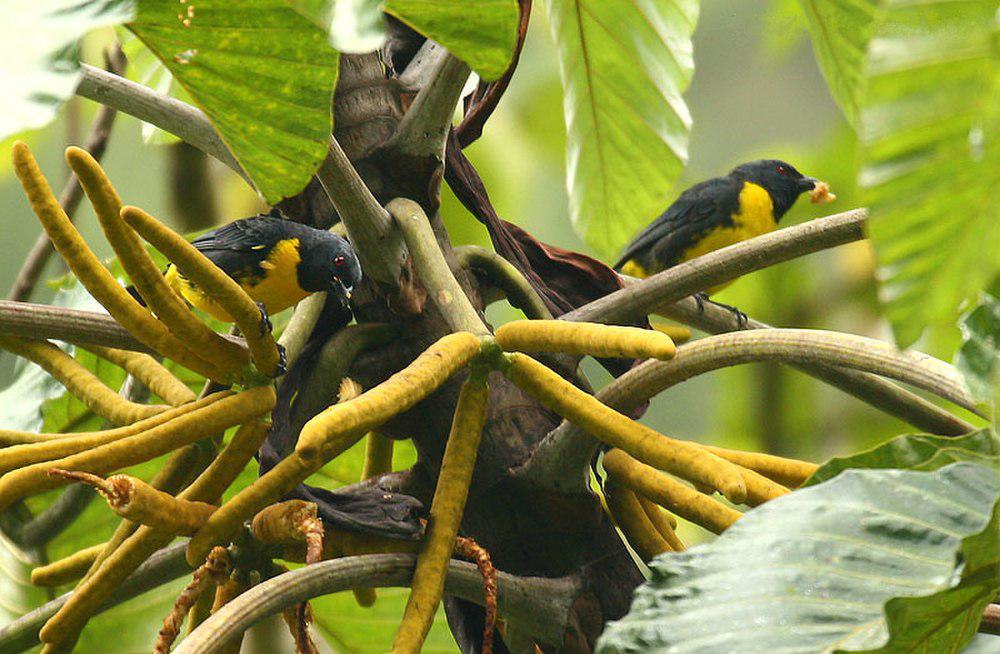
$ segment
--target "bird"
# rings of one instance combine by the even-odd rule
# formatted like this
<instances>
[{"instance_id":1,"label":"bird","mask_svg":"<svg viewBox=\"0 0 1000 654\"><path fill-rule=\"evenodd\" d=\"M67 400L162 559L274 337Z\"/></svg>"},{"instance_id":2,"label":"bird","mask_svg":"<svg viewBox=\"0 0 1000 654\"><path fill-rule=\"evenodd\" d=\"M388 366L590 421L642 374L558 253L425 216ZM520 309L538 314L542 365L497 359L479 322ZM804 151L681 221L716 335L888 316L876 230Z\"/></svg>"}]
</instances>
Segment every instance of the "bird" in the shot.
<instances>
[{"instance_id":1,"label":"bird","mask_svg":"<svg viewBox=\"0 0 1000 654\"><path fill-rule=\"evenodd\" d=\"M362 279L362 269L353 248L347 240L330 232L281 218L273 212L236 220L199 236L191 244L240 285L262 310L262 326L269 324L268 317L295 304L315 292L328 291L346 307L354 287ZM164 273L165 281L191 305L224 322L233 322L233 318L213 298L184 276L174 265L170 263Z\"/></svg>"},{"instance_id":2,"label":"bird","mask_svg":"<svg viewBox=\"0 0 1000 654\"><path fill-rule=\"evenodd\" d=\"M633 238L613 267L617 272L634 277L643 278L726 246L772 231L802 193L809 192L813 203L829 202L836 198L826 183L801 173L789 163L773 158L740 164L726 175L701 182L687 189L656 219ZM699 303L732 282L728 282L706 290L698 296ZM737 312L737 319L745 325L746 316L732 307L727 307Z\"/></svg>"}]
</instances>

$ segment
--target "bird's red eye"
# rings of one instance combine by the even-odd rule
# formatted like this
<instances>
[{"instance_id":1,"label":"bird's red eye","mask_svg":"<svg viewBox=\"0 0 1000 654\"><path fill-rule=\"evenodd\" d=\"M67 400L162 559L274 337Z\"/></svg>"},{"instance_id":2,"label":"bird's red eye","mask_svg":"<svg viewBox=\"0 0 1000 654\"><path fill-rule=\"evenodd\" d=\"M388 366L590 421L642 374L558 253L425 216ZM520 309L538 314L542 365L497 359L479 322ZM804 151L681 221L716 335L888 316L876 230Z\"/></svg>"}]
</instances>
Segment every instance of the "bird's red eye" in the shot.
<instances>
[{"instance_id":1,"label":"bird's red eye","mask_svg":"<svg viewBox=\"0 0 1000 654\"><path fill-rule=\"evenodd\" d=\"M788 175L789 171L787 167L780 164L776 166L776 170L778 174L784 175Z\"/></svg>"},{"instance_id":2,"label":"bird's red eye","mask_svg":"<svg viewBox=\"0 0 1000 654\"><path fill-rule=\"evenodd\" d=\"M345 257L341 256L337 256L334 260L334 265L339 268L344 266L346 262Z\"/></svg>"}]
</instances>

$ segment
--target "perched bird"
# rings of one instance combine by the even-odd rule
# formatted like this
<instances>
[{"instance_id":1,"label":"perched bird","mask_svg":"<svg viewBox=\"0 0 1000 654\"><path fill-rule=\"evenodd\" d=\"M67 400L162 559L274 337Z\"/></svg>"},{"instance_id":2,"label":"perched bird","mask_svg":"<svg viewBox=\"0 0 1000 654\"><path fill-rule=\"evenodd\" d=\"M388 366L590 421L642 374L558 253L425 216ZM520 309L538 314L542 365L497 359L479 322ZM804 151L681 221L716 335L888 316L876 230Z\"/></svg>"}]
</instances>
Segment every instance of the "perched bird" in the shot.
<instances>
[{"instance_id":1,"label":"perched bird","mask_svg":"<svg viewBox=\"0 0 1000 654\"><path fill-rule=\"evenodd\" d=\"M260 305L265 325L267 316L289 307L314 292L329 291L345 305L354 287L362 277L361 267L352 247L345 239L332 233L271 215L259 215L235 221L197 237L191 244L236 281ZM192 305L218 319L233 322L227 312L171 264L164 273L166 281Z\"/></svg>"},{"instance_id":2,"label":"perched bird","mask_svg":"<svg viewBox=\"0 0 1000 654\"><path fill-rule=\"evenodd\" d=\"M641 278L660 272L677 264L724 247L774 230L782 216L793 206L800 194L809 192L813 203L828 202L836 198L825 183L802 174L789 164L779 160L758 160L738 166L725 176L704 181L689 188L654 221L633 239L613 269L622 273ZM724 284L706 291L711 294L728 284Z\"/></svg>"}]
</instances>

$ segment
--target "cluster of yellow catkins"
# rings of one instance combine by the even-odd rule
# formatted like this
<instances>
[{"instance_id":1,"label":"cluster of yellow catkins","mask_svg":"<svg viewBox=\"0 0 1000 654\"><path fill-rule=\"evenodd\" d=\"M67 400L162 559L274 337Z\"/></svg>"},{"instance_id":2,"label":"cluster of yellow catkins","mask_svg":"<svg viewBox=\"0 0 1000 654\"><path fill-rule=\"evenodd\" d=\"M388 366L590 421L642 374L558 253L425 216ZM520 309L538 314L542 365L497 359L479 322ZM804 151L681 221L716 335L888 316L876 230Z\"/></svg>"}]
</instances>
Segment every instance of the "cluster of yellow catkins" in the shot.
<instances>
[{"instance_id":1,"label":"cluster of yellow catkins","mask_svg":"<svg viewBox=\"0 0 1000 654\"><path fill-rule=\"evenodd\" d=\"M243 391L222 391L198 398L150 355L85 346L142 380L166 405L143 405L126 401L52 343L1 336L0 346L37 362L115 428L92 433L42 434L0 432L0 508L73 480L94 484L125 520L108 543L35 570L32 581L47 586L83 578L66 603L40 631L46 652L69 651L86 622L129 574L177 535L189 535L187 563L199 568L249 520L257 540L286 545L288 558L309 560L373 552L418 551L411 593L392 650L397 653L419 652L441 599L448 563L454 551L488 407L490 372L498 372L545 406L604 442L605 503L630 544L643 559L685 547L677 536L675 514L719 534L742 516L732 504L756 505L786 493L816 470L813 464L772 456L717 448L667 437L606 406L527 354L539 352L665 360L676 355L675 343L664 332L628 327L546 320L523 320L505 324L489 337L460 331L442 337L402 370L365 392L348 380L341 387L340 400L305 423L295 450L259 479L220 506L219 499L263 442L276 396L266 378L278 369L278 350L269 333L260 334L258 309L240 288L183 239L137 208L124 207L97 163L84 151L70 147L66 157L95 208L105 233L149 309L132 299L91 252L59 205L25 145L14 146L15 169L34 208L60 254L89 291L133 335L152 350L226 386L241 385ZM391 418L413 407L462 370L469 372L460 392L423 540L415 544L327 529L317 519L314 505L277 501L368 433L365 478L391 470L391 442L374 431ZM165 283L140 241L141 235L233 314L246 339L247 349L209 329ZM101 476L169 452L174 455L151 485L126 475ZM204 458L197 446L238 424L240 429L218 453ZM247 586L217 576L216 609ZM360 587L355 594L364 606L374 601L374 590ZM182 491L179 479L193 467L201 473ZM178 623L176 609L164 626L172 642ZM716 491L730 501L726 504L710 496ZM306 620L303 607L296 623Z\"/></svg>"}]
</instances>

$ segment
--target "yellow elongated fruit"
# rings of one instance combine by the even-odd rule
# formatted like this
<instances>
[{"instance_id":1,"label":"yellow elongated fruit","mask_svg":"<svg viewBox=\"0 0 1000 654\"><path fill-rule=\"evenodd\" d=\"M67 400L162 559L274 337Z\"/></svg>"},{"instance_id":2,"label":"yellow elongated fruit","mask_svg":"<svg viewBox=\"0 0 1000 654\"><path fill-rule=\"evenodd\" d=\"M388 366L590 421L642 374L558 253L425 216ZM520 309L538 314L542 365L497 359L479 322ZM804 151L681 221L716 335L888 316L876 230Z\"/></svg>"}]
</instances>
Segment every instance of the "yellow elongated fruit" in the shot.
<instances>
[{"instance_id":1,"label":"yellow elongated fruit","mask_svg":"<svg viewBox=\"0 0 1000 654\"><path fill-rule=\"evenodd\" d=\"M691 330L685 326L668 323L656 322L651 322L651 328L664 334L671 338L675 345L689 341L692 335Z\"/></svg>"},{"instance_id":2,"label":"yellow elongated fruit","mask_svg":"<svg viewBox=\"0 0 1000 654\"><path fill-rule=\"evenodd\" d=\"M220 400L210 405L177 417L173 420L142 433L53 461L38 463L9 472L0 479L0 508L6 508L12 502L25 496L64 485L66 480L50 477L47 473L50 468L104 474L149 460L185 445L219 433L234 425L249 421L270 411L274 405L274 390L269 387L257 387Z\"/></svg>"},{"instance_id":3,"label":"yellow elongated fruit","mask_svg":"<svg viewBox=\"0 0 1000 654\"><path fill-rule=\"evenodd\" d=\"M220 382L226 381L226 376L219 369L197 355L129 295L93 253L59 204L27 145L19 141L12 146L13 166L31 205L57 251L90 294L107 309L117 322L147 346L193 371Z\"/></svg>"},{"instance_id":4,"label":"yellow elongated fruit","mask_svg":"<svg viewBox=\"0 0 1000 654\"><path fill-rule=\"evenodd\" d=\"M58 459L95 448L99 446L139 434L155 427L165 424L178 417L207 406L221 399L232 395L231 391L221 391L196 401L166 411L124 427L94 432L82 432L71 434L42 434L46 439L38 442L11 446L0 450L0 475L36 463Z\"/></svg>"},{"instance_id":5,"label":"yellow elongated fruit","mask_svg":"<svg viewBox=\"0 0 1000 654\"><path fill-rule=\"evenodd\" d=\"M134 570L152 554L168 544L175 536L170 532L143 525L101 561L98 568L87 576L74 591L67 602L46 624L40 632L40 638L44 643L55 644L62 649L70 649L89 618ZM182 500L214 503L240 472L267 434L267 425L260 421L253 421L242 426L215 460L183 491L177 497Z\"/></svg>"},{"instance_id":6,"label":"yellow elongated fruit","mask_svg":"<svg viewBox=\"0 0 1000 654\"><path fill-rule=\"evenodd\" d=\"M787 488L775 482L752 470L747 469L743 469L742 474L747 487L747 499L745 503L750 506L758 506L769 500L777 498L790 492Z\"/></svg>"},{"instance_id":7,"label":"yellow elongated fruit","mask_svg":"<svg viewBox=\"0 0 1000 654\"><path fill-rule=\"evenodd\" d=\"M507 323L497 329L495 335L496 341L504 350L526 352L558 352L605 357L653 358L664 360L672 358L676 351L673 339L661 332L634 327L550 320L520 320Z\"/></svg>"},{"instance_id":8,"label":"yellow elongated fruit","mask_svg":"<svg viewBox=\"0 0 1000 654\"><path fill-rule=\"evenodd\" d=\"M634 550L645 563L658 555L671 550L670 546L657 530L643 509L635 492L609 478L605 484L605 495L608 506L617 524Z\"/></svg>"},{"instance_id":9,"label":"yellow elongated fruit","mask_svg":"<svg viewBox=\"0 0 1000 654\"><path fill-rule=\"evenodd\" d=\"M613 449L604 454L603 464L609 475L622 484L682 517L698 524L715 533L720 533L730 526L741 516L739 512L705 495L694 490L630 456L622 450Z\"/></svg>"},{"instance_id":10,"label":"yellow elongated fruit","mask_svg":"<svg viewBox=\"0 0 1000 654\"><path fill-rule=\"evenodd\" d=\"M103 543L79 551L64 558L45 565L34 568L31 572L31 583L36 586L47 587L54 587L70 583L82 577L104 547Z\"/></svg>"},{"instance_id":11,"label":"yellow elongated fruit","mask_svg":"<svg viewBox=\"0 0 1000 654\"><path fill-rule=\"evenodd\" d=\"M159 405L147 405L131 402L121 397L72 357L50 342L24 339L11 336L0 336L0 347L37 364L66 387L69 392L83 402L96 414L117 425L129 424L165 411L170 407Z\"/></svg>"},{"instance_id":12,"label":"yellow elongated fruit","mask_svg":"<svg viewBox=\"0 0 1000 654\"><path fill-rule=\"evenodd\" d=\"M195 400L197 396L190 388L168 370L158 361L148 354L94 345L86 345L85 349L123 369L141 382L155 394L172 406L178 406Z\"/></svg>"},{"instance_id":13,"label":"yellow elongated fruit","mask_svg":"<svg viewBox=\"0 0 1000 654\"><path fill-rule=\"evenodd\" d=\"M167 325L169 330L201 356L221 370L231 372L248 362L249 358L245 350L212 330L191 311L186 304L166 283L161 272L147 252L135 231L122 220L120 213L122 205L120 198L98 162L87 151L71 146L65 153L66 161L77 176L93 207L106 237L136 289L154 314Z\"/></svg>"},{"instance_id":14,"label":"yellow elongated fruit","mask_svg":"<svg viewBox=\"0 0 1000 654\"><path fill-rule=\"evenodd\" d=\"M51 469L48 474L87 484L97 489L106 499L110 508L121 517L179 535L189 535L199 528L217 508L213 505L203 502L196 502L180 499L154 488L145 482L129 475L112 475L106 479L89 473Z\"/></svg>"},{"instance_id":15,"label":"yellow elongated fruit","mask_svg":"<svg viewBox=\"0 0 1000 654\"><path fill-rule=\"evenodd\" d=\"M481 371L474 371L461 390L445 451L433 499L426 533L418 558L404 615L393 643L393 654L419 653L443 594L445 577L462 518L486 415L488 392L485 376Z\"/></svg>"},{"instance_id":16,"label":"yellow elongated fruit","mask_svg":"<svg viewBox=\"0 0 1000 654\"><path fill-rule=\"evenodd\" d=\"M391 417L408 409L437 389L458 370L467 364L480 350L480 339L469 332L458 332L444 336L417 357L412 363L383 382L350 401L333 405L309 420L301 431L296 449L300 456L310 458L321 456L327 459L332 458L327 450L339 451L342 446L341 439L352 439L351 446L365 433L379 426Z\"/></svg>"},{"instance_id":17,"label":"yellow elongated fruit","mask_svg":"<svg viewBox=\"0 0 1000 654\"><path fill-rule=\"evenodd\" d=\"M670 547L674 551L682 551L686 548L683 543L676 534L676 520L666 511L647 498L642 496L636 495L640 505L649 520L658 533Z\"/></svg>"},{"instance_id":18,"label":"yellow elongated fruit","mask_svg":"<svg viewBox=\"0 0 1000 654\"><path fill-rule=\"evenodd\" d=\"M705 445L704 448L716 455L762 475L790 488L795 488L801 485L820 467L814 463L767 454L754 452L749 452Z\"/></svg>"},{"instance_id":19,"label":"yellow elongated fruit","mask_svg":"<svg viewBox=\"0 0 1000 654\"><path fill-rule=\"evenodd\" d=\"M223 543L235 533L243 522L277 500L320 468L322 463L317 460L306 461L293 452L243 490L222 505L192 537L186 551L186 559L192 567L200 565L213 547Z\"/></svg>"},{"instance_id":20,"label":"yellow elongated fruit","mask_svg":"<svg viewBox=\"0 0 1000 654\"><path fill-rule=\"evenodd\" d=\"M721 491L727 498L736 503L745 502L747 490L740 468L706 451L695 444L669 438L608 407L592 396L575 387L549 368L524 354L511 354L504 374L517 386L540 401L544 405L611 446L624 450L641 461L689 480Z\"/></svg>"},{"instance_id":21,"label":"yellow elongated fruit","mask_svg":"<svg viewBox=\"0 0 1000 654\"><path fill-rule=\"evenodd\" d=\"M234 320L247 342L252 360L259 371L266 375L275 376L279 373L280 354L276 343L271 334L261 327L262 316L259 308L242 287L182 237L139 208L127 206L121 210L121 217L146 240L167 257L186 278L198 286L225 310Z\"/></svg>"}]
</instances>

